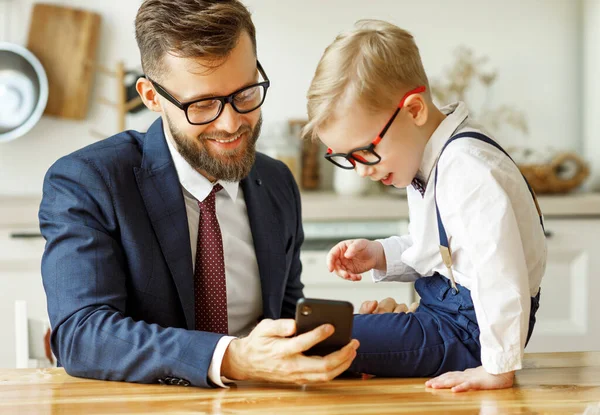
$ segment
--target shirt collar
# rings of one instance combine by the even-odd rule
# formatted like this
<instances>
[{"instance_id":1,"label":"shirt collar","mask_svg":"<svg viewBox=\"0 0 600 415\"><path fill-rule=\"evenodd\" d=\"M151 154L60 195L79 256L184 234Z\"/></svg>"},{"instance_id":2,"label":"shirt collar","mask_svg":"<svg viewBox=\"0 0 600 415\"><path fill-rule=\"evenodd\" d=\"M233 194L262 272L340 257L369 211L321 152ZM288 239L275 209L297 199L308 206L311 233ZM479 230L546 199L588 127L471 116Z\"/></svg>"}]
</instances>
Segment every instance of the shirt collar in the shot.
<instances>
[{"instance_id":1,"label":"shirt collar","mask_svg":"<svg viewBox=\"0 0 600 415\"><path fill-rule=\"evenodd\" d=\"M418 171L416 179L420 181L426 186L439 157L443 147L446 143L454 134L466 120L468 117L468 110L466 106L463 102L458 102L439 109L446 117L434 132L430 138L425 148L420 167Z\"/></svg>"},{"instance_id":2,"label":"shirt collar","mask_svg":"<svg viewBox=\"0 0 600 415\"><path fill-rule=\"evenodd\" d=\"M211 183L208 179L198 172L184 159L176 148L164 125L164 132L168 147L176 169L181 186L200 202L204 200L210 193L215 183ZM239 182L229 182L218 180L217 183L221 184L223 188L235 203L239 189Z\"/></svg>"}]
</instances>

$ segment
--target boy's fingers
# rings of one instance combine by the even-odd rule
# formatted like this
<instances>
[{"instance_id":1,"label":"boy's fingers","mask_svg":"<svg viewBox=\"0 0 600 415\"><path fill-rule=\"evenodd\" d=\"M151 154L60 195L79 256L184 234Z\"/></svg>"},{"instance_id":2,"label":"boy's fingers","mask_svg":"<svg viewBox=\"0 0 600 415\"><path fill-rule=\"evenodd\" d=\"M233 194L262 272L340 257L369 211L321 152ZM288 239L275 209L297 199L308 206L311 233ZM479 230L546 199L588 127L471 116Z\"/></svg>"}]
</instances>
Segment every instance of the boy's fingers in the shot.
<instances>
[{"instance_id":1,"label":"boy's fingers","mask_svg":"<svg viewBox=\"0 0 600 415\"><path fill-rule=\"evenodd\" d=\"M336 265L339 261L339 250L337 246L333 248L332 248L327 255L326 260L327 266L329 270L329 272L333 272Z\"/></svg>"},{"instance_id":2,"label":"boy's fingers","mask_svg":"<svg viewBox=\"0 0 600 415\"><path fill-rule=\"evenodd\" d=\"M344 257L349 259L355 256L358 252L362 250L364 245L363 241L359 240L355 240L349 245L344 254Z\"/></svg>"},{"instance_id":3,"label":"boy's fingers","mask_svg":"<svg viewBox=\"0 0 600 415\"><path fill-rule=\"evenodd\" d=\"M398 305L395 300L389 297L380 301L376 311L377 314L392 313Z\"/></svg>"},{"instance_id":4,"label":"boy's fingers","mask_svg":"<svg viewBox=\"0 0 600 415\"><path fill-rule=\"evenodd\" d=\"M338 276L344 279L352 281L360 281L363 277L359 274L355 274L351 272L349 272L346 268L341 266L337 266L334 271Z\"/></svg>"},{"instance_id":5,"label":"boy's fingers","mask_svg":"<svg viewBox=\"0 0 600 415\"><path fill-rule=\"evenodd\" d=\"M396 313L400 313L405 312L403 313L408 313L409 311L408 306L407 308L406 304L399 304L394 308L393 312Z\"/></svg>"},{"instance_id":6,"label":"boy's fingers","mask_svg":"<svg viewBox=\"0 0 600 415\"><path fill-rule=\"evenodd\" d=\"M326 259L327 263L332 265L332 269L335 265L335 264L339 262L340 258L342 258L344 253L346 249L346 245L347 241L342 241L337 244L332 248L329 251Z\"/></svg>"},{"instance_id":7,"label":"boy's fingers","mask_svg":"<svg viewBox=\"0 0 600 415\"><path fill-rule=\"evenodd\" d=\"M342 273L346 272L339 260L336 259L333 263L331 272L333 272L339 276L343 278Z\"/></svg>"},{"instance_id":8,"label":"boy's fingers","mask_svg":"<svg viewBox=\"0 0 600 415\"><path fill-rule=\"evenodd\" d=\"M462 392L467 391L471 389L477 389L470 381L466 381L454 387L450 390L452 390L452 392Z\"/></svg>"},{"instance_id":9,"label":"boy's fingers","mask_svg":"<svg viewBox=\"0 0 600 415\"><path fill-rule=\"evenodd\" d=\"M362 280L362 275L359 274L349 273L349 275L352 281L358 281Z\"/></svg>"},{"instance_id":10,"label":"boy's fingers","mask_svg":"<svg viewBox=\"0 0 600 415\"><path fill-rule=\"evenodd\" d=\"M372 314L375 310L376 309L378 304L377 301L366 301L362 303L362 304L359 311L359 314Z\"/></svg>"},{"instance_id":11,"label":"boy's fingers","mask_svg":"<svg viewBox=\"0 0 600 415\"><path fill-rule=\"evenodd\" d=\"M344 279L349 279L347 271L344 271L346 270L340 268L336 268L335 271L336 275Z\"/></svg>"}]
</instances>

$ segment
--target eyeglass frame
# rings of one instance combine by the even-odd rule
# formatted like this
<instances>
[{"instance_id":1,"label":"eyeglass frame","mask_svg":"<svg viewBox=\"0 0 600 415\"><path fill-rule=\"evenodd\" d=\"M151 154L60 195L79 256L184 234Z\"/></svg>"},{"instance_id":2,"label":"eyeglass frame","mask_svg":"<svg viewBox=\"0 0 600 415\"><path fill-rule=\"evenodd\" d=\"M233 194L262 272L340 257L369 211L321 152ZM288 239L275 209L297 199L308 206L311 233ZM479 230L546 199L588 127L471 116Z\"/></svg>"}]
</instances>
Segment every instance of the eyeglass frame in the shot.
<instances>
[{"instance_id":1,"label":"eyeglass frame","mask_svg":"<svg viewBox=\"0 0 600 415\"><path fill-rule=\"evenodd\" d=\"M254 111L262 106L266 98L267 92L270 85L270 81L258 59L257 62L257 68L264 81L249 85L239 89L226 96L222 96L208 97L186 102L181 102L170 93L161 85L146 75L145 78L149 80L158 93L185 113L187 121L192 125L204 125L212 123L221 116L226 104L230 104L234 110L240 114L246 114ZM221 102L221 106L215 117L208 121L200 123L195 123L191 122L188 113L188 108L192 105L204 101L213 101L217 100ZM264 94L261 103L254 109L247 111L240 111L233 102L233 97L243 91L260 86L264 88Z\"/></svg>"},{"instance_id":2,"label":"eyeglass frame","mask_svg":"<svg viewBox=\"0 0 600 415\"><path fill-rule=\"evenodd\" d=\"M353 170L356 166L356 162L369 166L378 164L381 160L381 156L374 150L376 145L379 144L402 108L407 98L412 95L425 92L427 88L424 86L420 86L408 92L403 96L395 111L386 124L374 140L369 145L356 148L347 153L333 153L332 149L328 148L324 157L336 166L348 170ZM353 153L362 151L367 151L377 157L377 160L371 161L371 162ZM352 166L343 166L332 159L335 157L342 157L349 161Z\"/></svg>"}]
</instances>

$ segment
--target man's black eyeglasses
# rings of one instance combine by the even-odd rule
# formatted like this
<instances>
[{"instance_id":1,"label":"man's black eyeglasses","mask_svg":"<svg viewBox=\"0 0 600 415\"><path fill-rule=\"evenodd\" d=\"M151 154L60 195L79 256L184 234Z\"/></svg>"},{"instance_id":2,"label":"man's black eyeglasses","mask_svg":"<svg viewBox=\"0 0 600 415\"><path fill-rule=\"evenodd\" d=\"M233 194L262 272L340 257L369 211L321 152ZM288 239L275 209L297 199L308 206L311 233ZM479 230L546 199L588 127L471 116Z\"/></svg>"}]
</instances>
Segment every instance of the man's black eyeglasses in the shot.
<instances>
[{"instance_id":1,"label":"man's black eyeglasses","mask_svg":"<svg viewBox=\"0 0 600 415\"><path fill-rule=\"evenodd\" d=\"M210 123L217 119L221 114L224 108L227 103L231 104L235 111L241 114L249 113L260 107L264 102L268 88L270 87L270 82L260 63L257 60L257 68L264 81L244 87L227 96L213 97L204 98L184 103L178 100L162 86L148 77L146 77L152 84L158 93L177 107L185 112L188 122L194 125L202 125Z\"/></svg>"}]
</instances>

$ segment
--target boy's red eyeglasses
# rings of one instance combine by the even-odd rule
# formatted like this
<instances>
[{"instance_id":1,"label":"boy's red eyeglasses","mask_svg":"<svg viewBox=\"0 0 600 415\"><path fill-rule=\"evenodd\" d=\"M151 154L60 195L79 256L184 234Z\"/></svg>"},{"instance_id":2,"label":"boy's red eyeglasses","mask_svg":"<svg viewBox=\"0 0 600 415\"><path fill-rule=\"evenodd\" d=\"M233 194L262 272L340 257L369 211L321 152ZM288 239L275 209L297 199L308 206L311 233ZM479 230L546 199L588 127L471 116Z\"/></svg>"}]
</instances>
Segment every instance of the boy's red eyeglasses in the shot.
<instances>
[{"instance_id":1,"label":"boy's red eyeglasses","mask_svg":"<svg viewBox=\"0 0 600 415\"><path fill-rule=\"evenodd\" d=\"M325 158L335 165L341 168L350 170L355 168L357 162L366 165L374 165L380 162L381 158L374 150L375 146L380 142L400 111L403 107L406 100L411 95L425 92L426 88L425 86L420 86L406 93L401 100L392 116L378 135L369 145L356 148L347 153L333 153L332 149L328 148Z\"/></svg>"}]
</instances>

